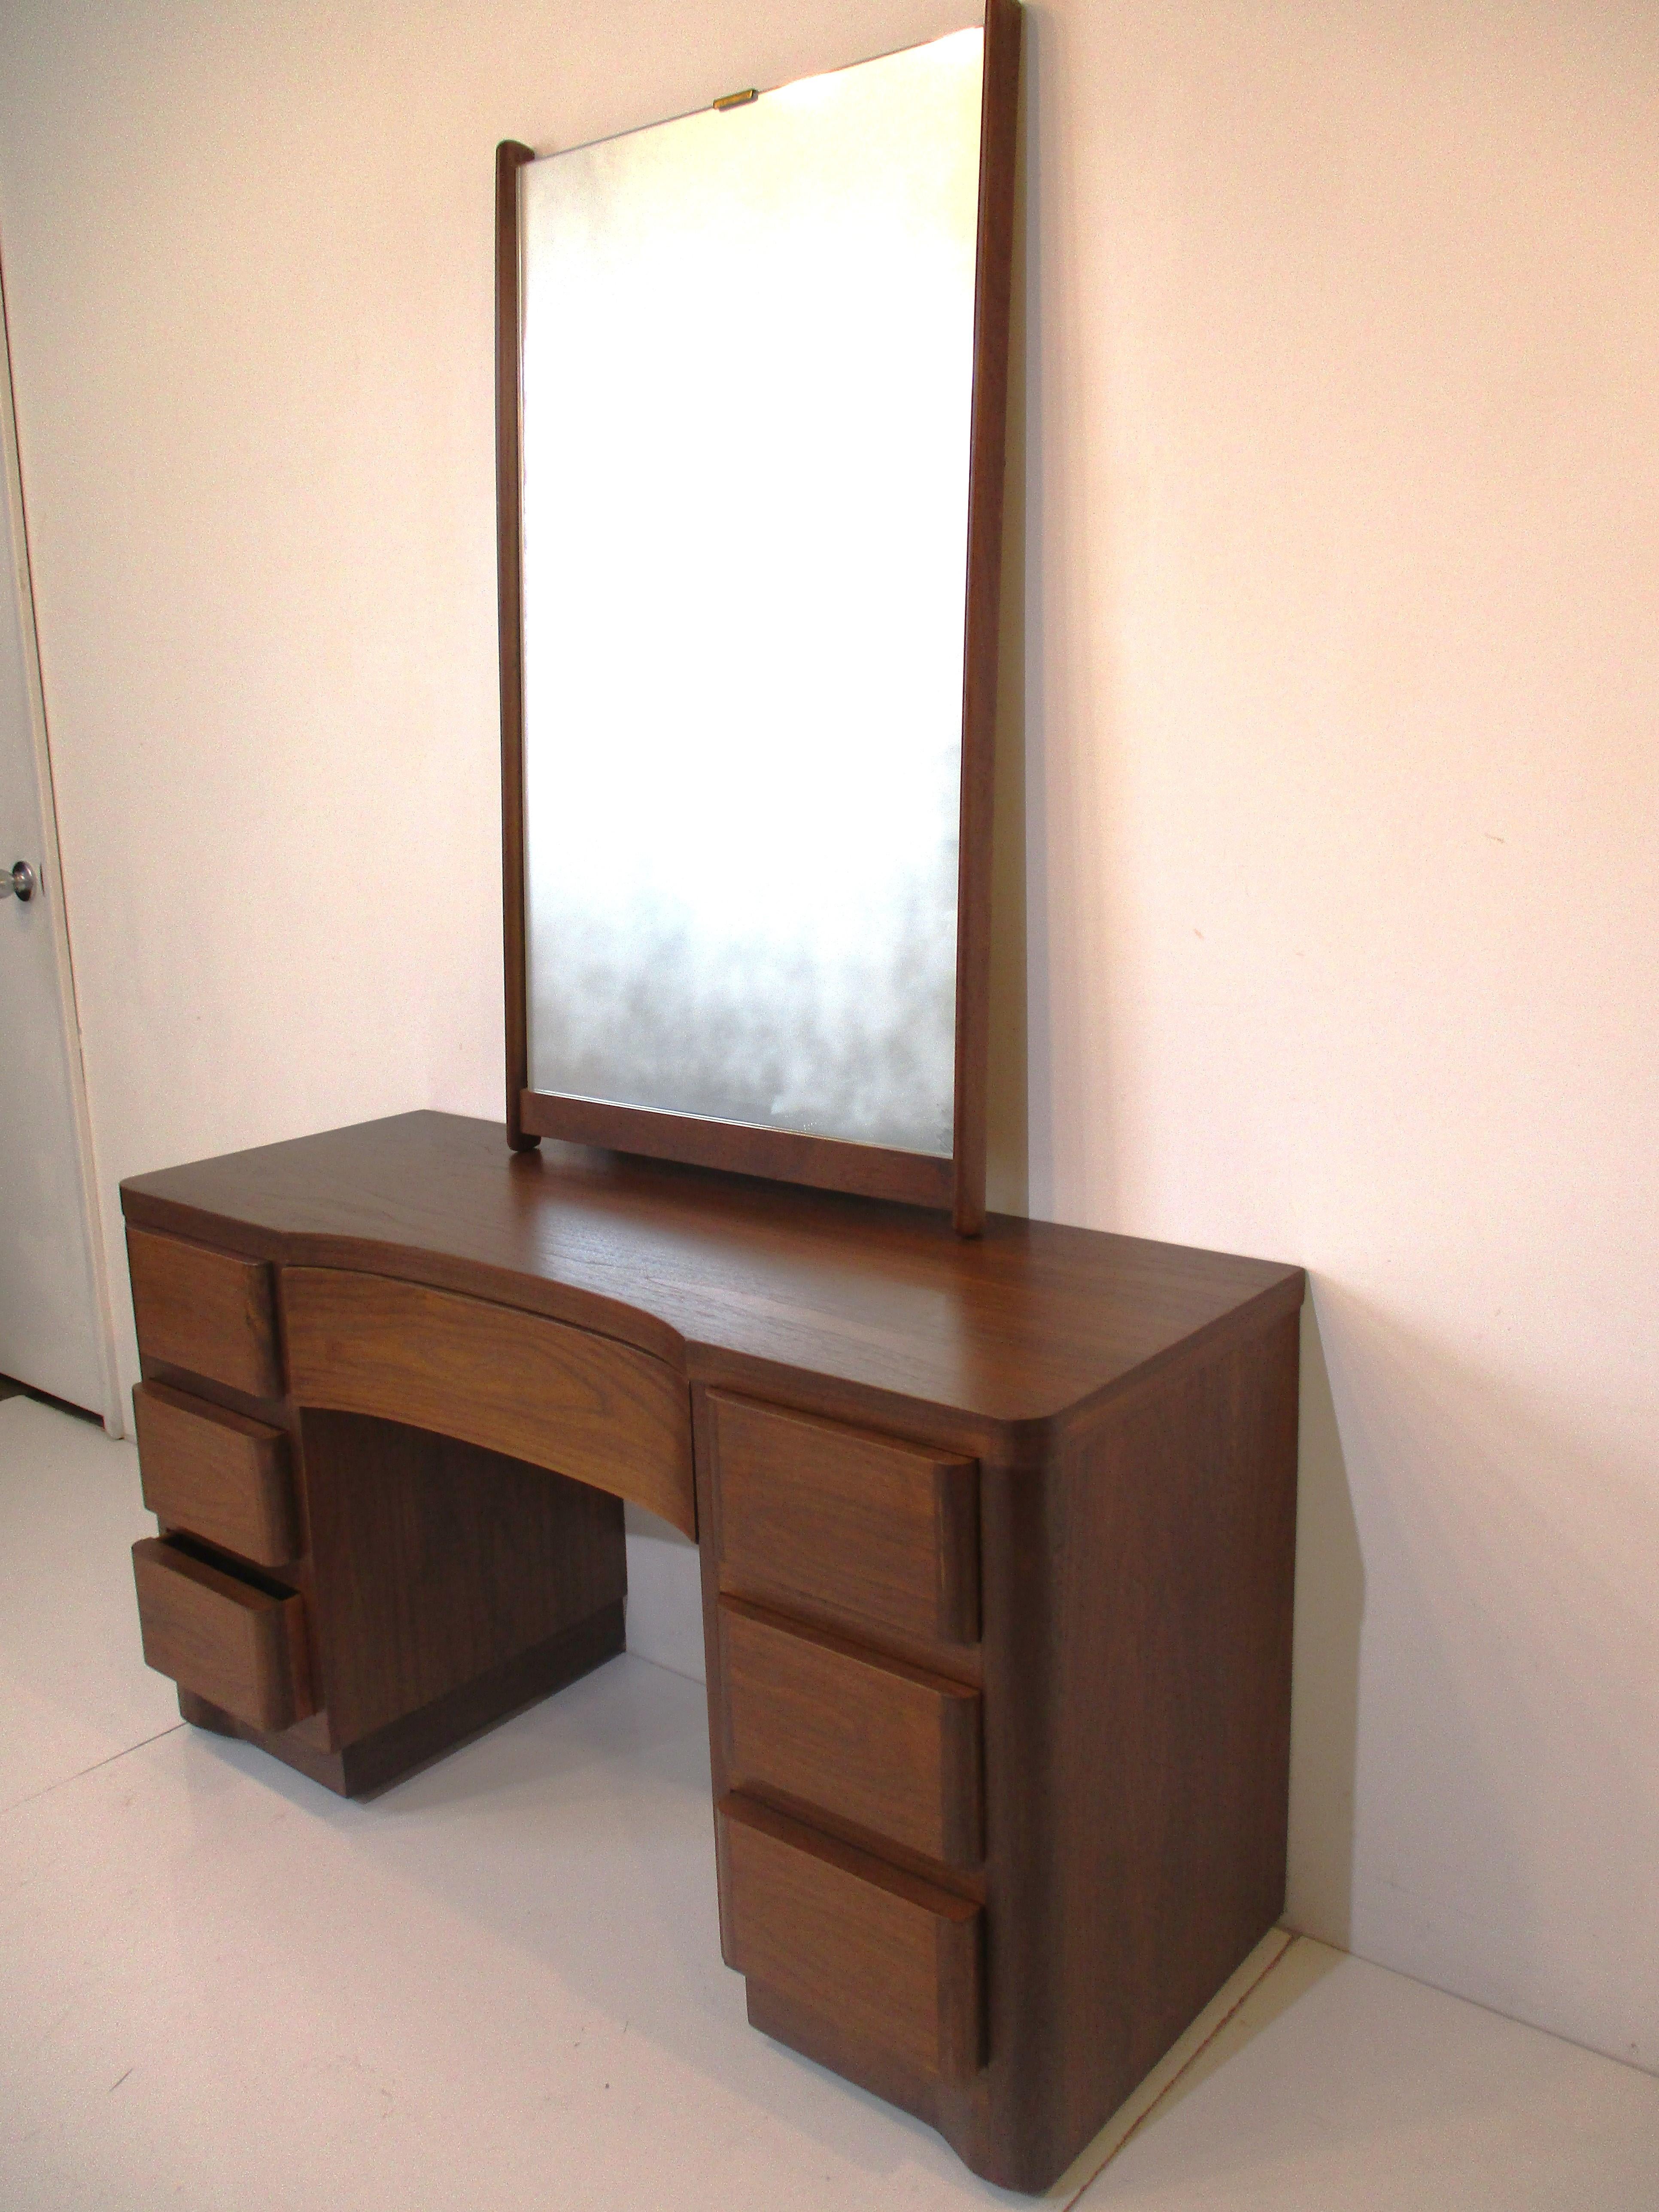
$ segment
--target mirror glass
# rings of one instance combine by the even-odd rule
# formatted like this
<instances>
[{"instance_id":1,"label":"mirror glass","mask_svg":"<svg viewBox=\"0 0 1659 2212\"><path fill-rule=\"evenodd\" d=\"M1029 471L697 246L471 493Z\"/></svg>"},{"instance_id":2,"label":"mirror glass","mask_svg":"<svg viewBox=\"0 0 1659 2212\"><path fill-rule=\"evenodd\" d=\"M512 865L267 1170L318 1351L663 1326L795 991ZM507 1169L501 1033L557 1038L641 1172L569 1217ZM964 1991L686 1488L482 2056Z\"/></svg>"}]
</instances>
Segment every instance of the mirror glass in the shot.
<instances>
[{"instance_id":1,"label":"mirror glass","mask_svg":"<svg viewBox=\"0 0 1659 2212\"><path fill-rule=\"evenodd\" d=\"M529 1079L531 1089L949 1157L952 1136L963 642L982 34L977 30L527 164L521 173L523 677Z\"/></svg>"}]
</instances>

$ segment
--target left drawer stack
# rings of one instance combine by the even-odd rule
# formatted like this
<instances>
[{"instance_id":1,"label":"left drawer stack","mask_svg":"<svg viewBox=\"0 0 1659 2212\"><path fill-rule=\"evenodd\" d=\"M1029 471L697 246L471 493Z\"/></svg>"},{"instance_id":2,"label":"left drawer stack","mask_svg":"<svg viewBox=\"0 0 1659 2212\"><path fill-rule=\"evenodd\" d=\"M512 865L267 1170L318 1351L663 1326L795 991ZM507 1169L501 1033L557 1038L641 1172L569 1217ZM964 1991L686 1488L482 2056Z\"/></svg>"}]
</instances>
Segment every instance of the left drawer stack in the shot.
<instances>
[{"instance_id":1,"label":"left drawer stack","mask_svg":"<svg viewBox=\"0 0 1659 2212\"><path fill-rule=\"evenodd\" d=\"M302 1547L288 1437L283 1430L153 1375L134 1394L144 1499L165 1533L134 1546L134 1565L145 1660L190 1694L259 1729L282 1730L315 1711L303 1598L270 1572L293 1565ZM178 1239L133 1229L128 1241L137 1336L144 1364L264 1401L282 1395L270 1267Z\"/></svg>"}]
</instances>

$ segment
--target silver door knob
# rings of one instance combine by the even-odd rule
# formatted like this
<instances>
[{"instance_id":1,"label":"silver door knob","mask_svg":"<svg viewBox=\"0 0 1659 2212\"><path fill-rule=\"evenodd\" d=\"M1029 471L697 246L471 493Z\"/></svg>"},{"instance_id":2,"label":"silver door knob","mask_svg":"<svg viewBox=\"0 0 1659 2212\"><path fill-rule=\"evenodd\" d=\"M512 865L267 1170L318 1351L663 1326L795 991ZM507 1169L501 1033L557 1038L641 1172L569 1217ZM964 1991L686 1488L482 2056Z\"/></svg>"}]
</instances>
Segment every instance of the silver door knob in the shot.
<instances>
[{"instance_id":1,"label":"silver door knob","mask_svg":"<svg viewBox=\"0 0 1659 2212\"><path fill-rule=\"evenodd\" d=\"M21 902L27 902L33 896L36 881L33 871L26 862L20 860L13 864L9 871L0 871L0 896L15 895Z\"/></svg>"}]
</instances>

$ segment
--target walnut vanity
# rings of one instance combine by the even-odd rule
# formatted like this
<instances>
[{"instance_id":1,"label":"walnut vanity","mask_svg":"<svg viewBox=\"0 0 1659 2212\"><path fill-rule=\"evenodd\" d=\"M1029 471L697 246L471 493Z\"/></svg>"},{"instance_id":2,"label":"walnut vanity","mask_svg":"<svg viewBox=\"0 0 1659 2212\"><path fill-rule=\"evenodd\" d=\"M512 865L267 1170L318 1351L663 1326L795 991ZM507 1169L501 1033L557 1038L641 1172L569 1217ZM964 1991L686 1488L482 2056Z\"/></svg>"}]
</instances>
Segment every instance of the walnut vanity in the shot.
<instances>
[{"instance_id":1,"label":"walnut vanity","mask_svg":"<svg viewBox=\"0 0 1659 2212\"><path fill-rule=\"evenodd\" d=\"M123 1186L142 1375L136 1406L145 1497L161 1528L134 1554L144 1650L198 1725L245 1738L334 1791L371 1792L624 1648L624 1499L668 1519L700 1546L720 1933L756 2027L934 2125L975 2172L1011 2188L1047 2187L1209 2000L1281 1911L1285 1869L1300 1269L985 1213L993 782L1020 33L1015 0L988 0L983 21L927 46L560 154L496 149L497 464L507 1077L504 1126L422 1112L139 1177Z\"/></svg>"},{"instance_id":2,"label":"walnut vanity","mask_svg":"<svg viewBox=\"0 0 1659 2212\"><path fill-rule=\"evenodd\" d=\"M931 2122L987 2178L1026 2190L1052 2181L1279 1916L1285 1877L1300 1270L994 1216L976 1241L922 1211L556 1146L513 1156L496 1126L422 1113L136 1179L124 1188L143 1374L137 1411L146 1498L163 1528L135 1554L146 1656L178 1680L185 1717L247 1738L337 1791L369 1790L623 1649L624 1496L696 1534L702 1553L722 1939L757 2026Z\"/></svg>"}]
</instances>

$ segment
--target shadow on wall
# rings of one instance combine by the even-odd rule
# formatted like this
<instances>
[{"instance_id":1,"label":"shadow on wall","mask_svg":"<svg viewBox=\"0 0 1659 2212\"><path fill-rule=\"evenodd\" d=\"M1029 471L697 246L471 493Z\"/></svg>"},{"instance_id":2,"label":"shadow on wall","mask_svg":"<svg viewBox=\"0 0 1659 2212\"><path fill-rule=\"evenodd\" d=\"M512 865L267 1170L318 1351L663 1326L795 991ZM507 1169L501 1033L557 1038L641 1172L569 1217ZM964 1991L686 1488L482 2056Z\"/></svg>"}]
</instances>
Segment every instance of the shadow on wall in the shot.
<instances>
[{"instance_id":1,"label":"shadow on wall","mask_svg":"<svg viewBox=\"0 0 1659 2212\"><path fill-rule=\"evenodd\" d=\"M1659 1956L1659 1909L1648 1841L1659 1820L1659 1778L1650 1753L1659 1723L1659 1628L1651 1562L1659 1555L1659 1486L1654 1482L1651 1433L1613 1392L1585 1391L1565 1353L1559 1373L1492 1331L1484 1341L1405 1318L1388 1304L1322 1282L1317 1298L1332 1387L1308 1379L1293 1779L1291 1921L1299 1929L1346 1942L1357 1954L1650 2071L1659 2069L1654 1959ZM1368 1606L1364 1753L1355 1812L1337 1793L1352 1788L1352 1688L1339 1686L1357 1639L1361 1598Z\"/></svg>"},{"instance_id":2,"label":"shadow on wall","mask_svg":"<svg viewBox=\"0 0 1659 2212\"><path fill-rule=\"evenodd\" d=\"M1322 1292L1311 1279L1301 1328L1298 1500L1294 1637L1289 1869L1286 1919L1295 1929L1347 1949L1352 1936L1360 1644L1366 1581L1358 1532L1319 1319Z\"/></svg>"}]
</instances>

